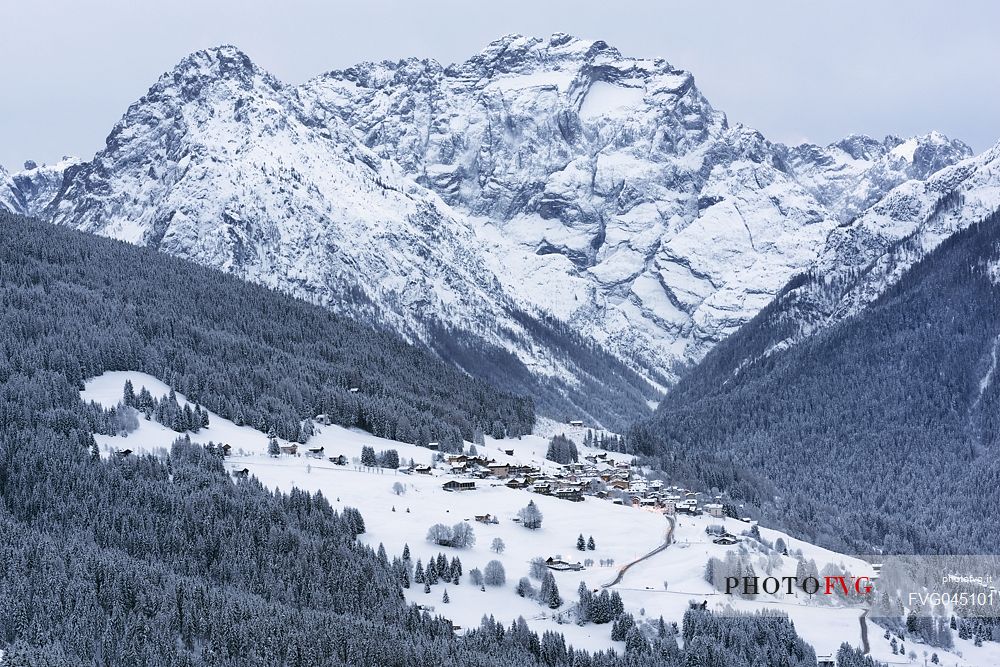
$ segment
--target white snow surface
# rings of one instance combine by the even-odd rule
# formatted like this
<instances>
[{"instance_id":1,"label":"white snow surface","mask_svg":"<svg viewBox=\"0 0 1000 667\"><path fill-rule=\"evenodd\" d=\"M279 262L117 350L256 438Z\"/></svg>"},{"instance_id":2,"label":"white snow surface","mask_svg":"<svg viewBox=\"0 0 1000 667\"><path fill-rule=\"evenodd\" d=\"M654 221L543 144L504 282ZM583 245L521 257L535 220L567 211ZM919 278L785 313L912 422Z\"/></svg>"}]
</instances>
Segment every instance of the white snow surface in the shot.
<instances>
[{"instance_id":1,"label":"white snow surface","mask_svg":"<svg viewBox=\"0 0 1000 667\"><path fill-rule=\"evenodd\" d=\"M428 595L416 584L404 592L408 601L429 606L462 628L475 627L486 613L508 624L521 615L535 631L554 630L563 633L570 644L585 649L624 648L610 639L610 625L575 625L570 610L581 580L592 590L614 579L618 568L661 545L669 525L658 511L621 506L591 497L577 503L508 488L496 480L477 480L475 491L446 492L441 483L456 477L437 467L428 475L362 467L359 463L362 446L398 450L401 461L431 464L435 453L427 448L381 439L361 431L314 423L317 430L296 456L268 457L266 435L210 413L210 427L188 435L194 443L230 443L233 455L225 460L228 470L247 469L267 487L287 492L294 487L321 493L337 508L352 506L361 510L367 529L360 539L374 548L383 543L390 557L400 554L405 543L424 564L437 553L460 557L465 575L460 585L438 583ZM739 535L750 527L740 520L679 516L672 546L630 569L616 589L634 617L680 622L689 601L706 601L714 611L767 609L787 612L799 634L821 654L834 654L842 641L860 646L859 608L818 602L805 596L761 596L751 602L719 595L702 578L708 557L724 558L729 547L712 544L704 531L708 525L722 523L731 533ZM529 561L536 556L560 556L571 562L593 558L597 564L580 572L556 572L554 576L565 604L555 612L515 594L516 581L529 573ZM554 471L557 465L544 459L549 436L562 431L580 443L585 430L543 420L538 434L503 440L488 438L478 453L501 461L538 465ZM87 382L80 396L109 408L119 403L126 378L138 392L144 386L155 396L168 394L170 388L153 376L136 372L108 372ZM162 454L180 434L141 419L139 428L126 437L95 435L104 453L126 447L140 453ZM783 537L790 550L799 550L821 568L829 562L841 565L854 575L872 575L871 567L863 561L824 549L762 526L761 534L769 542ZM436 523L452 524L469 521L477 540L471 549L451 549L426 542L427 528ZM956 647L965 657L939 651L947 665L995 665L1000 658L1000 649L991 642L980 648L956 638ZM496 558L504 563L506 585L483 592L469 583L467 572ZM527 530L511 519L532 499L545 516L541 530ZM868 625L873 657L894 664L892 654L877 625ZM346 455L352 462L343 467L302 455L306 448L323 446L325 456ZM575 549L577 535L594 536L597 550L580 552ZM773 576L794 576L796 559L785 557ZM475 514L497 515L500 523L487 525L473 521ZM497 536L507 545L502 554L493 553L489 546ZM397 481L406 488L401 496L392 491ZM612 567L600 567L600 559L615 559ZM440 602L446 587L451 603ZM580 446L581 457L594 451Z\"/></svg>"}]
</instances>

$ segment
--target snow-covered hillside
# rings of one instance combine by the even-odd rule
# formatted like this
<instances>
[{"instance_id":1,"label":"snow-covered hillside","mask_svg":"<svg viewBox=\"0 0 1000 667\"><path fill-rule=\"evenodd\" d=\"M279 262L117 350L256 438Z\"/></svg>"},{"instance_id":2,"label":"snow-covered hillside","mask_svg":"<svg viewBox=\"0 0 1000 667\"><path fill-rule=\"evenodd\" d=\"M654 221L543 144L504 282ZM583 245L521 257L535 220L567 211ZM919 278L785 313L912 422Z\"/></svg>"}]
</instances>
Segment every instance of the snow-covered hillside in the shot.
<instances>
[{"instance_id":1,"label":"snow-covered hillside","mask_svg":"<svg viewBox=\"0 0 1000 667\"><path fill-rule=\"evenodd\" d=\"M619 582L606 588L620 593L625 609L639 620L660 618L678 623L691 602L705 602L715 611L770 609L788 613L798 632L822 654L834 654L842 641L861 646L860 605L821 602L802 593L745 600L719 594L703 578L706 563L710 557L724 559L728 551L746 549L763 575L795 576L798 558L767 555L755 540L746 538L737 546L715 544L705 530L710 525L720 525L739 537L752 526L744 521L696 516L666 517L657 509L624 506L591 496L578 503L506 487L501 479L477 479L475 491L449 492L442 485L450 480L468 480L439 463L428 475L361 466L362 448L397 451L402 462L434 466L437 453L426 448L373 437L366 433L315 422L316 433L294 455L268 456L266 435L209 413L210 426L188 435L194 442L228 444L232 447L226 466L236 474L245 469L268 487L288 491L293 487L321 492L336 508L358 507L366 520L366 533L360 537L374 548L383 544L391 560L408 544L413 561L425 563L441 552L460 559L465 573L460 584L436 584L428 594L416 583L405 591L408 601L429 607L461 628L475 627L486 613L508 624L522 615L533 630L558 630L576 647L592 649L623 646L610 640L611 624L575 624L573 608L580 583L598 591L615 580L621 568L662 545L673 525L671 546L629 568ZM579 571L558 571L553 574L564 603L555 611L516 594L517 580L529 574L531 558L559 557L570 562L595 561ZM532 435L506 440L487 439L478 454L505 463L533 465L554 473L560 466L544 459L548 438ZM165 395L170 389L155 377L135 372L109 372L87 382L81 397L111 408L120 401L125 380L130 380L137 392L144 386L155 396ZM140 418L139 428L126 436L95 436L104 455L127 448L137 452L163 453L180 434ZM866 561L828 551L774 530L759 528L763 542L785 541L789 551L818 566L837 565L858 576L874 574ZM467 523L474 528L475 544L463 550L428 543L427 529L435 523ZM997 644L974 647L970 641L956 640L956 649L964 655L939 651L949 665L988 665L1000 657ZM496 558L505 566L506 584L481 589L469 582L468 572ZM880 627L868 624L872 656L897 665ZM514 520L529 501L535 501L543 516L542 528L530 531ZM595 550L578 551L575 542L580 534L594 539ZM565 431L578 439L582 433L550 422L543 425L547 432ZM506 545L500 554L490 549L495 537ZM497 523L478 523L476 515L496 516ZM581 446L580 459L600 452ZM307 455L309 448L324 448L318 459ZM335 465L328 458L345 455L346 465ZM610 454L624 462L631 457ZM446 589L450 602L442 601Z\"/></svg>"}]
</instances>

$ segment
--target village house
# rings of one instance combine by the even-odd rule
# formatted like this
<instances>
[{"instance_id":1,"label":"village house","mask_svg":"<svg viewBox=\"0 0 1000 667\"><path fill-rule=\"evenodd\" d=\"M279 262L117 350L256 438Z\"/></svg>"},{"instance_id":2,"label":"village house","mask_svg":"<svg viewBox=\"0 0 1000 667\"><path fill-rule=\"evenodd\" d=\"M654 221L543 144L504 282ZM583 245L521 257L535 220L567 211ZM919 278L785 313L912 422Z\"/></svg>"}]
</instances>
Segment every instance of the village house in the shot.
<instances>
[{"instance_id":1,"label":"village house","mask_svg":"<svg viewBox=\"0 0 1000 667\"><path fill-rule=\"evenodd\" d=\"M308 457L318 459L322 459L324 454L324 447L313 447L308 449L307 454Z\"/></svg>"},{"instance_id":2,"label":"village house","mask_svg":"<svg viewBox=\"0 0 1000 667\"><path fill-rule=\"evenodd\" d=\"M523 478L510 478L505 484L508 488L515 489L522 489L528 487L528 482Z\"/></svg>"},{"instance_id":3,"label":"village house","mask_svg":"<svg viewBox=\"0 0 1000 667\"><path fill-rule=\"evenodd\" d=\"M475 490L476 486L474 481L456 480L450 480L444 483L442 488L447 491L458 491Z\"/></svg>"},{"instance_id":4,"label":"village house","mask_svg":"<svg viewBox=\"0 0 1000 667\"><path fill-rule=\"evenodd\" d=\"M328 457L328 460L336 465L345 466L348 462L347 457L342 454L336 456Z\"/></svg>"},{"instance_id":5,"label":"village house","mask_svg":"<svg viewBox=\"0 0 1000 667\"><path fill-rule=\"evenodd\" d=\"M431 467L427 465L421 464L414 467L414 471L419 474L427 474L427 475L431 474Z\"/></svg>"},{"instance_id":6,"label":"village house","mask_svg":"<svg viewBox=\"0 0 1000 667\"><path fill-rule=\"evenodd\" d=\"M722 504L718 503L708 503L703 506L704 511L710 516L714 518L724 518L724 508Z\"/></svg>"},{"instance_id":7,"label":"village house","mask_svg":"<svg viewBox=\"0 0 1000 667\"><path fill-rule=\"evenodd\" d=\"M582 427L584 423L582 420L569 420L568 423L571 426L578 427Z\"/></svg>"},{"instance_id":8,"label":"village house","mask_svg":"<svg viewBox=\"0 0 1000 667\"><path fill-rule=\"evenodd\" d=\"M584 500L582 492L580 489L569 487L561 487L556 489L553 495L560 499L578 502Z\"/></svg>"},{"instance_id":9,"label":"village house","mask_svg":"<svg viewBox=\"0 0 1000 667\"><path fill-rule=\"evenodd\" d=\"M250 472L249 469L245 467L239 470L232 470L232 474L234 478L247 478Z\"/></svg>"},{"instance_id":10,"label":"village house","mask_svg":"<svg viewBox=\"0 0 1000 667\"><path fill-rule=\"evenodd\" d=\"M280 445L279 448L281 453L289 455L297 455L298 447L297 443L287 443L289 444Z\"/></svg>"},{"instance_id":11,"label":"village house","mask_svg":"<svg viewBox=\"0 0 1000 667\"><path fill-rule=\"evenodd\" d=\"M494 462L489 464L486 466L489 472L494 476L498 478L503 479L507 477L509 473L509 465L504 463L498 463Z\"/></svg>"},{"instance_id":12,"label":"village house","mask_svg":"<svg viewBox=\"0 0 1000 667\"><path fill-rule=\"evenodd\" d=\"M558 558L548 557L545 562L548 568L557 571L579 571L584 569L582 564L578 562L568 562Z\"/></svg>"}]
</instances>

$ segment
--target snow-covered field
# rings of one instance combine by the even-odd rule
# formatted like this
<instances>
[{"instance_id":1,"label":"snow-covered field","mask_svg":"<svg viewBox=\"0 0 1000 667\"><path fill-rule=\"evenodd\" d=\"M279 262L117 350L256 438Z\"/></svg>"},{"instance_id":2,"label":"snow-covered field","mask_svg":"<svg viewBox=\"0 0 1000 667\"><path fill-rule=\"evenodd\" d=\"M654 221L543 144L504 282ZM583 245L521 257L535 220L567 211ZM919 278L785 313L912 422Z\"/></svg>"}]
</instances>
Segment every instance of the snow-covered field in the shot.
<instances>
[{"instance_id":1,"label":"snow-covered field","mask_svg":"<svg viewBox=\"0 0 1000 667\"><path fill-rule=\"evenodd\" d=\"M210 413L210 426L190 435L193 442L227 443L233 448L226 465L233 470L246 468L266 486L286 491L294 487L321 492L337 507L353 506L361 510L368 531L360 538L374 547L382 542L391 558L409 544L413 560L426 561L440 552L459 557L466 575L460 585L438 583L428 595L416 584L406 591L407 600L430 607L462 628L476 625L486 613L508 623L522 615L534 630L558 629L576 647L592 649L611 647L610 624L576 626L569 611L581 580L592 590L615 579L618 569L662 544L670 524L658 511L621 506L591 497L576 503L505 487L497 480L477 480L474 491L448 492L441 485L453 476L438 469L427 475L361 467L359 463L362 446L397 450L401 461L431 464L435 453L427 448L381 439L361 431L316 424L317 431L297 456L268 457L266 435ZM762 595L753 602L717 594L702 577L708 557L724 558L730 547L713 544L704 531L709 524L722 524L736 536L750 527L739 520L678 516L672 546L631 568L616 587L626 607L637 619L662 617L679 623L690 601L707 601L710 610L778 609L788 614L800 635L821 655L835 653L842 641L861 646L859 617L863 608L818 603L804 595L781 597ZM565 604L556 612L515 594L517 580L528 575L531 558L561 556L568 561L595 560L595 565L578 572L556 572L554 576ZM536 435L500 441L488 438L478 452L502 462L518 462L553 469L556 465L544 459L549 436L561 432L582 443L583 430L543 420ZM158 398L170 389L155 377L135 372L110 372L87 382L82 397L108 407L118 404L126 377L131 380L137 392L144 386ZM155 453L164 451L179 434L163 426L140 418L140 427L127 436L95 436L104 453L122 448ZM821 568L828 563L844 565L853 575L871 574L870 566L859 560L838 554L766 528L759 529L765 541L784 538L790 551L799 550ZM956 653L937 651L944 665L1000 665L1000 647L991 641L978 648L956 636ZM475 530L476 543L466 550L442 547L426 542L427 528L436 523L453 524L467 521ZM468 571L499 559L506 570L506 585L482 591L468 582ZM914 664L893 654L879 626L868 624L872 656L890 664ZM513 520L517 512L533 499L545 517L541 529L528 530ZM324 447L324 457L344 454L351 462L344 467L302 455L307 447ZM786 556L771 574L775 576L794 576L797 560ZM595 538L595 551L578 552L575 546L579 534ZM478 524L473 516L488 514L499 517L498 524ZM506 544L501 555L489 550L497 536ZM923 665L923 645L907 644ZM405 490L398 496L392 488L398 481ZM614 565L601 567L600 560L614 559ZM451 602L441 602L446 587ZM581 457L592 451L580 446ZM513 448L512 457L501 450Z\"/></svg>"}]
</instances>

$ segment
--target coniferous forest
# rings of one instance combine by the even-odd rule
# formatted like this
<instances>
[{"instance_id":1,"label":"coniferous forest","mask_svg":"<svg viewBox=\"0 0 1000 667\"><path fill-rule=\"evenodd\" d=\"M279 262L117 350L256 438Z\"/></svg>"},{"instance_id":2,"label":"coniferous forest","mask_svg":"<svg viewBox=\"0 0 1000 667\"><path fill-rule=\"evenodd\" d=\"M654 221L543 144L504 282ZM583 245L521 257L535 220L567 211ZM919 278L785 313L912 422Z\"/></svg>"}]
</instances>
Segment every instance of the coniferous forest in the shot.
<instances>
[{"instance_id":1,"label":"coniferous forest","mask_svg":"<svg viewBox=\"0 0 1000 667\"><path fill-rule=\"evenodd\" d=\"M514 436L529 432L534 421L533 402L474 379L398 338L290 297L154 251L82 235L69 230L9 216L0 218L0 285L3 301L3 332L13 337L0 360L0 381L39 372L58 373L68 383L59 392L79 389L83 380L109 370L139 370L156 376L197 403L234 421L290 439L297 439L301 420L323 413L344 426L357 426L381 436L418 444L472 437L475 429Z\"/></svg>"},{"instance_id":2,"label":"coniferous forest","mask_svg":"<svg viewBox=\"0 0 1000 667\"><path fill-rule=\"evenodd\" d=\"M1000 487L998 411L1000 386L995 380L1000 324L1000 288L995 267L1000 256L1000 215L995 215L947 239L865 311L780 352L770 348L791 333L788 311L796 287L819 278L805 276L793 282L782 296L716 349L669 393L654 418L632 429L629 442L656 467L731 493L737 500L759 506L770 523L836 549L871 554L876 548L898 553L996 553L1000 531L1000 495L983 492Z\"/></svg>"},{"instance_id":3,"label":"coniferous forest","mask_svg":"<svg viewBox=\"0 0 1000 667\"><path fill-rule=\"evenodd\" d=\"M324 411L340 422L390 433L406 417L418 440L497 424L512 435L531 428L532 403L477 382L388 335L361 327L289 298L165 256L108 240L7 217L0 220L0 501L0 637L5 664L14 667L93 665L349 665L562 666L715 665L728 667L761 664L771 655L787 655L786 665L815 665L815 657L785 618L747 616L714 623L709 613L693 609L684 620L684 632L698 638L681 648L671 633L629 629L624 654L578 652L552 631L537 636L521 619L508 628L487 617L481 626L457 637L449 622L404 603L400 578L384 553L359 544L355 538L365 531L363 515L350 507L337 512L320 494L270 492L252 478L235 480L226 473L219 452L179 437L166 457L99 458L92 433L111 427L108 414L80 401L81 380L111 369L138 369L162 376L208 409L291 438L301 417Z\"/></svg>"}]
</instances>

